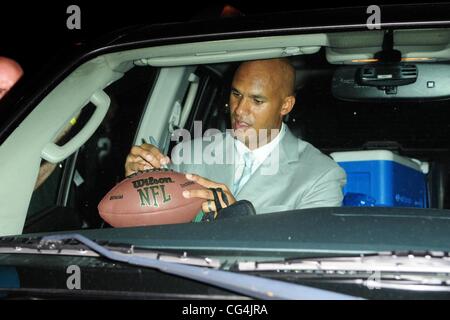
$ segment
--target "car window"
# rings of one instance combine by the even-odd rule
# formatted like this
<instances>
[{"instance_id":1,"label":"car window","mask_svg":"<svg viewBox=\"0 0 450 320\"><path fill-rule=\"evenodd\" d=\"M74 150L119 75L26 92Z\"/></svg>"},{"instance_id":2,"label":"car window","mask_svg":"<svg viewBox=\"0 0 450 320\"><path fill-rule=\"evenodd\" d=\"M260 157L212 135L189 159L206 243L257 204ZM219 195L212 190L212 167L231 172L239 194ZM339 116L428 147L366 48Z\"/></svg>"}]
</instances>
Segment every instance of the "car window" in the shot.
<instances>
[{"instance_id":1,"label":"car window","mask_svg":"<svg viewBox=\"0 0 450 320\"><path fill-rule=\"evenodd\" d=\"M344 101L332 96L331 87L332 78L337 66L328 62L325 51L289 58L300 74L296 82L296 102L290 114L285 117L285 124L296 137L308 142L330 157L333 152L341 151L388 150L406 159L416 159L427 163L429 170L423 172L426 185L421 192L426 207L445 208L449 206L450 201L445 192L449 175L449 162L444 158L449 142L446 138L448 127L445 115L448 101L424 101L366 102ZM104 224L98 213L97 206L104 195L124 178L123 169L125 159L133 143L133 139L156 76L156 69L149 67L135 67L121 79L105 89L111 100L111 107L103 123L85 145L72 157L64 162L51 167L52 174L34 194L30 205L29 216L44 212L56 206L73 208L78 214L86 227L98 227ZM201 123L202 135L207 129L216 128L223 132L231 126L229 105L230 83L239 63L224 63L197 66L195 72L199 82L193 106L185 125L193 138L195 121ZM92 106L87 105L68 135L61 139L60 143L77 132L77 125L85 123L92 112ZM281 200L274 205L266 206L267 210L282 211L290 210L295 206ZM189 93L187 89L181 102L183 107ZM368 181L357 181L356 186L366 185ZM345 195L353 196L354 190L346 190ZM367 189L357 190L369 197ZM171 141L169 154L177 142ZM69 179L70 189L65 188ZM43 168L51 165L43 162ZM352 185L352 180L347 184Z\"/></svg>"},{"instance_id":2,"label":"car window","mask_svg":"<svg viewBox=\"0 0 450 320\"><path fill-rule=\"evenodd\" d=\"M197 133L195 130L195 125L201 124L202 135L207 130L212 128L217 129L223 132L230 127L229 111L228 102L229 87L231 79L229 71L222 74L218 72L211 66L199 66L194 74L199 78L199 85L192 108L185 125L185 129L189 131L192 138ZM173 148L178 142L172 139L169 150L169 155ZM230 66L226 66L228 71Z\"/></svg>"},{"instance_id":3,"label":"car window","mask_svg":"<svg viewBox=\"0 0 450 320\"><path fill-rule=\"evenodd\" d=\"M46 179L40 186L36 186L36 188L33 193L27 215L27 217L31 217L57 204L58 193L62 176L66 161L57 164L53 164L43 160L41 163L41 170L42 174L40 179ZM45 177L49 174L48 178Z\"/></svg>"},{"instance_id":4,"label":"car window","mask_svg":"<svg viewBox=\"0 0 450 320\"><path fill-rule=\"evenodd\" d=\"M91 138L72 156L62 163L54 165L43 161L41 165L41 172L48 169L51 173L33 194L28 213L27 226L31 225L44 216L56 212L55 208L64 207L74 209L72 214L78 217L77 221L83 225L77 227L99 227L102 222L98 215L97 206L104 194L118 182L124 178L123 164L130 149L144 108L155 78L157 69L149 67L135 67L129 71L120 79L109 86L105 90L111 100L110 108L102 123ZM89 119L94 109L92 104L88 104L79 115L70 130L57 144L61 145L75 135L78 131ZM65 228L63 223L59 228Z\"/></svg>"},{"instance_id":5,"label":"car window","mask_svg":"<svg viewBox=\"0 0 450 320\"><path fill-rule=\"evenodd\" d=\"M236 67L235 65L227 65L227 70L219 74L219 73L213 71L214 69L203 67L198 70L202 84L202 89L196 100L197 107L191 115L190 120L199 121L203 124L203 129L206 130L212 128L218 129L223 132L231 127L229 116L229 111L228 102L232 73ZM189 129L192 135L193 133L193 122L189 122Z\"/></svg>"}]
</instances>

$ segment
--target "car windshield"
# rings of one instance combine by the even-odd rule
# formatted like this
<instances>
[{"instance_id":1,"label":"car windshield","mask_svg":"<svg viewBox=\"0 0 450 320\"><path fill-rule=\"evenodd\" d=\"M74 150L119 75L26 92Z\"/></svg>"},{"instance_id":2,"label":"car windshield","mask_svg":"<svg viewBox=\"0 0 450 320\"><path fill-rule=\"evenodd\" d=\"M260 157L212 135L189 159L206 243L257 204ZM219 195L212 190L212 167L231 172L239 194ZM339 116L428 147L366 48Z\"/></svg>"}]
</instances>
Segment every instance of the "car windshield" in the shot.
<instances>
[{"instance_id":1,"label":"car windshield","mask_svg":"<svg viewBox=\"0 0 450 320\"><path fill-rule=\"evenodd\" d=\"M123 260L115 264L78 239L89 239L108 249L123 243L120 254L134 254L137 247L144 256L173 263L298 284L354 297L383 298L418 298L413 293L421 290L421 297L448 297L448 258L450 235L450 197L447 189L450 165L450 50L450 29L426 27L278 35L153 46L143 44L137 49L120 49L92 58L58 80L48 94L29 98L26 116L0 145L0 161L6 169L0 169L1 190L0 210L6 221L0 232L0 286L2 273L30 274L22 279L28 288L43 288L46 284L35 279L40 268L62 271L62 266L79 265L100 278L91 282L90 290L107 290L108 275L99 276L99 270L109 268L116 276L122 267L127 277L110 287L112 296L141 272L160 283L164 268L144 272L146 265L128 266ZM144 287L136 281L129 291L171 296L205 294L205 283L193 286L185 279L179 292L174 277L163 275L168 283L161 292L156 286ZM73 246L56 250L43 246L43 236L69 233L73 238L56 244ZM252 295L214 282L213 297L243 297ZM25 149L25 141L34 135L35 145ZM13 153L30 164L25 169ZM67 285L49 284L52 290ZM24 263L23 254L32 257ZM404 262L405 269L395 267ZM20 176L20 183L12 175Z\"/></svg>"}]
</instances>

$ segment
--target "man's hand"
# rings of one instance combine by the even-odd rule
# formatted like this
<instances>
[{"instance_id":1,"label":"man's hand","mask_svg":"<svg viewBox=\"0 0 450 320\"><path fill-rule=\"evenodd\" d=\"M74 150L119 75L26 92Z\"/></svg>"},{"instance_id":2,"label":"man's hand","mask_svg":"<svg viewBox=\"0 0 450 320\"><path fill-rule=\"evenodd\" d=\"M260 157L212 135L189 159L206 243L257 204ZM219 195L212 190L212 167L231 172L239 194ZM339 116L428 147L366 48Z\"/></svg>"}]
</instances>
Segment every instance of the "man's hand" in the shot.
<instances>
[{"instance_id":1,"label":"man's hand","mask_svg":"<svg viewBox=\"0 0 450 320\"><path fill-rule=\"evenodd\" d=\"M156 168L157 169L161 168L162 165L166 165L170 163L170 158L161 153L159 149L153 145L149 144L143 144L140 146L133 146L130 151L126 159L125 168L125 176L128 176L139 171L147 170Z\"/></svg>"},{"instance_id":2,"label":"man's hand","mask_svg":"<svg viewBox=\"0 0 450 320\"><path fill-rule=\"evenodd\" d=\"M187 198L197 197L206 200L202 204L202 210L206 213L213 212L217 211L214 201L213 191L205 189L195 189L197 190L183 191L183 197ZM221 188L225 193L227 197L228 201L228 205L234 204L237 201L227 186L223 184L214 182L200 176L192 174L186 174L186 178L191 181L193 181L206 188ZM228 207L222 198L220 192L218 194L219 198L222 208Z\"/></svg>"}]
</instances>

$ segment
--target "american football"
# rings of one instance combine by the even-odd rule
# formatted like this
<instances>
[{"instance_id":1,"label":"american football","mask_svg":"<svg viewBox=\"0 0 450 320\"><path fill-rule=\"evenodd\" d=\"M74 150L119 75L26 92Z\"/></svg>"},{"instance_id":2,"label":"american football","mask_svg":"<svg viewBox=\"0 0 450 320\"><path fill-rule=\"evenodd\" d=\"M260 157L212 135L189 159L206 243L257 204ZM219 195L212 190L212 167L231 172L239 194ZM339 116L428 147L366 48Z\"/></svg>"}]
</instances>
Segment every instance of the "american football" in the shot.
<instances>
[{"instance_id":1,"label":"american football","mask_svg":"<svg viewBox=\"0 0 450 320\"><path fill-rule=\"evenodd\" d=\"M167 169L158 169L140 172L126 178L118 184L106 194L99 204L98 209L101 217L109 224L114 227L125 227L154 225L184 223L191 222L201 209L202 199L198 198L184 198L182 194L183 190L202 189L203 187L196 183L187 179L184 174Z\"/></svg>"}]
</instances>

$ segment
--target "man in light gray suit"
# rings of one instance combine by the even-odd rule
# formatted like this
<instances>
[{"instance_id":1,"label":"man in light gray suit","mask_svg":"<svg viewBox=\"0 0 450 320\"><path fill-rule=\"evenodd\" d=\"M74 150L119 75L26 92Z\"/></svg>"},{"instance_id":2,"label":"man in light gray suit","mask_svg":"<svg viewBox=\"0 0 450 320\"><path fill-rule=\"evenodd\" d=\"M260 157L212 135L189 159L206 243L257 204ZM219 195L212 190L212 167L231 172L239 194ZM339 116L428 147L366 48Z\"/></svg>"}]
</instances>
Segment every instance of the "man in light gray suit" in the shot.
<instances>
[{"instance_id":1,"label":"man in light gray suit","mask_svg":"<svg viewBox=\"0 0 450 320\"><path fill-rule=\"evenodd\" d=\"M232 131L182 142L175 147L172 153L172 166L176 171L187 172L187 178L207 188L221 188L225 193L230 205L241 199L249 200L254 206L258 214L304 208L335 206L340 206L343 198L342 189L346 182L345 172L330 158L323 154L310 144L295 137L282 121L283 117L291 111L295 103L294 85L295 81L295 70L287 59L254 60L242 63L234 75L230 97L230 104ZM129 175L137 171L160 167L171 162L169 158L165 156L153 145L145 144L132 148L125 165L125 174ZM216 211L213 192L208 189L185 191L185 198L198 197L204 199L202 208L205 213ZM227 206L221 197L220 202L223 208Z\"/></svg>"}]
</instances>

